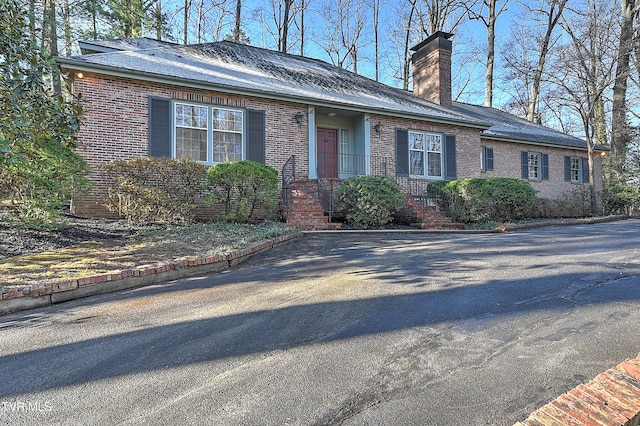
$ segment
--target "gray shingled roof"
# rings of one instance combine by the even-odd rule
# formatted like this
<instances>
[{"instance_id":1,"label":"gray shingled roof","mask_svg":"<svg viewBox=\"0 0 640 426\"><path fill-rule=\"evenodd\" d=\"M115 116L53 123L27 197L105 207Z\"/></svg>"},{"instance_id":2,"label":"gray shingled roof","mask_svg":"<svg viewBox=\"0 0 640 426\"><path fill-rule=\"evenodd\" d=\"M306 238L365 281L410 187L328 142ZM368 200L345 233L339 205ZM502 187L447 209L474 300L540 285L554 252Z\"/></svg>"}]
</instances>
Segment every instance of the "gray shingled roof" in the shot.
<instances>
[{"instance_id":1,"label":"gray shingled roof","mask_svg":"<svg viewBox=\"0 0 640 426\"><path fill-rule=\"evenodd\" d=\"M84 40L78 41L83 54L92 53L103 53L117 51L127 51L147 49L171 45L177 45L174 43L144 37L142 38L127 38L121 39L99 40L95 39L89 40Z\"/></svg>"},{"instance_id":2,"label":"gray shingled roof","mask_svg":"<svg viewBox=\"0 0 640 426\"><path fill-rule=\"evenodd\" d=\"M561 146L587 149L586 141L541 125L533 123L503 111L493 108L477 105L455 102L453 104L453 110L475 118L491 124L491 127L482 132L483 136L490 138L523 142L527 142L536 144ZM603 150L607 148L599 146L595 150Z\"/></svg>"},{"instance_id":3,"label":"gray shingled roof","mask_svg":"<svg viewBox=\"0 0 640 426\"><path fill-rule=\"evenodd\" d=\"M187 46L144 38L113 40L91 40L82 43L111 51L58 59L64 68L75 70L89 70L139 79L152 80L272 98L306 102L310 104L386 114L439 122L465 125L482 129L484 136L519 142L586 149L585 141L525 120L497 109L457 102L449 109L415 96L410 92L383 84L327 63L323 61L225 41Z\"/></svg>"},{"instance_id":4,"label":"gray shingled roof","mask_svg":"<svg viewBox=\"0 0 640 426\"><path fill-rule=\"evenodd\" d=\"M391 87L319 60L224 41L197 45L172 45L146 49L93 54L58 59L65 69L102 69L105 73L130 74L138 78L165 79L189 85L195 83L233 92L254 94L260 96L302 101L315 105L331 106L398 115L485 128L486 124L452 110L414 96L409 92Z\"/></svg>"}]
</instances>

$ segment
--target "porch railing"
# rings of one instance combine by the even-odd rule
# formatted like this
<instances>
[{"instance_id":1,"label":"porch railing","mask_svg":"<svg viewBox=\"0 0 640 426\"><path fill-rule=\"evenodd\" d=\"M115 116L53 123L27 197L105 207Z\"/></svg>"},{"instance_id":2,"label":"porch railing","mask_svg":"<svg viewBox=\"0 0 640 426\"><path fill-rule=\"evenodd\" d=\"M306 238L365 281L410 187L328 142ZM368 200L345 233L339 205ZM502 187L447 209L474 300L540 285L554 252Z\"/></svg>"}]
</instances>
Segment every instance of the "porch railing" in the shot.
<instances>
[{"instance_id":1,"label":"porch railing","mask_svg":"<svg viewBox=\"0 0 640 426\"><path fill-rule=\"evenodd\" d=\"M291 184L295 181L296 177L296 160L295 155L292 155L285 163L282 169L281 175L282 177L282 189L283 211L283 215L286 222L288 213L291 209L292 205L292 188Z\"/></svg>"},{"instance_id":2,"label":"porch railing","mask_svg":"<svg viewBox=\"0 0 640 426\"><path fill-rule=\"evenodd\" d=\"M336 213L337 197L336 192L340 185L340 179L365 174L389 176L397 182L403 193L418 201L424 213L431 207L435 207L444 212L454 221L458 220L460 203L455 195L426 180L410 176L408 172L398 168L394 159L388 157L351 154L320 153L318 157L317 171L318 181L318 195L324 211L329 217L330 222Z\"/></svg>"}]
</instances>

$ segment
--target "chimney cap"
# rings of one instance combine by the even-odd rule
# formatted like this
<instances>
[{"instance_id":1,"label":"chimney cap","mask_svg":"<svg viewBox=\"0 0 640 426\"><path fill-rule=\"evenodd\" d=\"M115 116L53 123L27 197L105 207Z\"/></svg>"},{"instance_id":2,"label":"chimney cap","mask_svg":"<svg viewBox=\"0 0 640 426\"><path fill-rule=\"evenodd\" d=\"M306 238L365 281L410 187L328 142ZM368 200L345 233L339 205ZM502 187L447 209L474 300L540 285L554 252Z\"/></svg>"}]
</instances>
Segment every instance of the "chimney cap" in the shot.
<instances>
[{"instance_id":1,"label":"chimney cap","mask_svg":"<svg viewBox=\"0 0 640 426\"><path fill-rule=\"evenodd\" d=\"M416 45L410 48L411 51L417 51L434 40L438 38L442 38L446 40L449 40L455 34L442 31L436 31L436 32L429 36L423 41Z\"/></svg>"}]
</instances>

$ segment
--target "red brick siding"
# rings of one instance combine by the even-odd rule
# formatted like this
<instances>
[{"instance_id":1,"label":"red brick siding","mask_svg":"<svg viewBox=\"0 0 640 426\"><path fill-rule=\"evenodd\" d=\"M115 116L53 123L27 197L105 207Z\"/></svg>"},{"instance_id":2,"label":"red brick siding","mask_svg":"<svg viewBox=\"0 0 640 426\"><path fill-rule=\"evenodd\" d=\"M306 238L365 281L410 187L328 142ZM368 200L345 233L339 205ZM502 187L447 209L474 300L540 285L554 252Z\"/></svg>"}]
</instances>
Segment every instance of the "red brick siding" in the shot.
<instances>
[{"instance_id":1,"label":"red brick siding","mask_svg":"<svg viewBox=\"0 0 640 426\"><path fill-rule=\"evenodd\" d=\"M502 142L481 138L479 130L459 126L432 124L413 120L386 117L378 115L371 115L370 119L371 123L381 122L381 132L377 133L371 125L371 155L395 158L395 132L396 128L421 130L456 135L457 178L484 177L504 177L521 178L521 151L529 151L549 154L549 180L540 181L526 180L534 187L539 197L553 199L564 197L579 188L586 188L588 183L578 184L564 181L564 156L588 157L586 151ZM480 155L482 145L494 149L494 171L481 171ZM602 191L602 157L597 154L594 158L596 191Z\"/></svg>"},{"instance_id":2,"label":"red brick siding","mask_svg":"<svg viewBox=\"0 0 640 426\"><path fill-rule=\"evenodd\" d=\"M93 188L92 195L74 199L75 212L84 215L109 215L102 205L105 195L105 187L97 167L110 161L146 157L148 153L148 96L155 96L208 104L262 110L266 111L266 144L265 153L266 163L279 171L291 155L297 155L297 172L306 175L308 171L308 139L306 118L298 125L294 117L297 112L303 112L306 117L306 105L226 94L137 81L86 73L82 79L76 78L74 82L74 94L82 94L84 111L82 117L82 126L78 136L82 144L78 151L94 169L91 178Z\"/></svg>"},{"instance_id":3,"label":"red brick siding","mask_svg":"<svg viewBox=\"0 0 640 426\"><path fill-rule=\"evenodd\" d=\"M77 151L95 168L91 177L94 187L92 195L74 200L75 212L85 215L107 215L104 207L105 187L96 168L100 165L115 159L128 159L148 156L148 101L149 95L214 105L220 105L261 110L266 111L266 163L279 171L291 155L296 155L296 173L299 178L308 176L308 126L306 105L265 99L130 80L87 73L82 79L76 78L74 82L74 93L83 95L84 110L79 138L83 145ZM376 132L372 124L370 128L371 155L395 159L395 132L396 128L421 130L456 135L457 177L488 177L495 176L520 178L520 151L525 150L549 154L549 181L530 181L540 197L558 198L584 184L573 184L564 181L564 155L586 156L586 152L567 149L540 147L481 139L479 130L460 126L436 124L372 114L369 123L381 123L381 133ZM480 151L483 144L494 149L494 170L485 172L480 171ZM596 190L602 190L601 160L599 156L596 160ZM300 111L305 116L299 125L294 117Z\"/></svg>"}]
</instances>

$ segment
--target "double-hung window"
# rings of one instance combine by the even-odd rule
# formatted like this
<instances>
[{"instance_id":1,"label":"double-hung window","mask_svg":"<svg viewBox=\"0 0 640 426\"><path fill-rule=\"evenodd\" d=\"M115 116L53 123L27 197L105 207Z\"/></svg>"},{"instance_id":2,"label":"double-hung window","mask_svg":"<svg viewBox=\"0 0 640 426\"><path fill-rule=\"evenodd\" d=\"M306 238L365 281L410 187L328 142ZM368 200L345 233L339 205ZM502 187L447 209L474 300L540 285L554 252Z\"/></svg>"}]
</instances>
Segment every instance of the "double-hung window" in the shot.
<instances>
[{"instance_id":1,"label":"double-hung window","mask_svg":"<svg viewBox=\"0 0 640 426\"><path fill-rule=\"evenodd\" d=\"M541 153L528 152L528 178L534 180L541 180Z\"/></svg>"},{"instance_id":2,"label":"double-hung window","mask_svg":"<svg viewBox=\"0 0 640 426\"><path fill-rule=\"evenodd\" d=\"M576 183L580 183L582 179L582 159L578 157L571 157L570 172L570 177L571 175L570 181Z\"/></svg>"},{"instance_id":3,"label":"double-hung window","mask_svg":"<svg viewBox=\"0 0 640 426\"><path fill-rule=\"evenodd\" d=\"M443 138L441 134L437 134L410 130L408 133L409 143L409 159L410 175L419 177L439 179L442 178L442 173L443 169L442 164Z\"/></svg>"},{"instance_id":4,"label":"double-hung window","mask_svg":"<svg viewBox=\"0 0 640 426\"><path fill-rule=\"evenodd\" d=\"M573 183L589 183L589 168L588 159L583 157L565 156L565 181Z\"/></svg>"},{"instance_id":5,"label":"double-hung window","mask_svg":"<svg viewBox=\"0 0 640 426\"><path fill-rule=\"evenodd\" d=\"M549 180L549 155L544 153L521 151L522 159L522 178L532 180Z\"/></svg>"},{"instance_id":6,"label":"double-hung window","mask_svg":"<svg viewBox=\"0 0 640 426\"><path fill-rule=\"evenodd\" d=\"M204 106L175 103L174 118L175 116L175 158L189 158L198 161L207 162L208 158L208 107Z\"/></svg>"},{"instance_id":7,"label":"double-hung window","mask_svg":"<svg viewBox=\"0 0 640 426\"><path fill-rule=\"evenodd\" d=\"M243 111L213 106L174 102L174 153L176 158L188 158L210 164L232 161L239 161L243 159L243 140L244 118Z\"/></svg>"}]
</instances>

